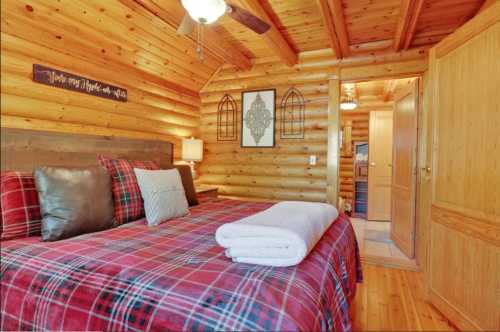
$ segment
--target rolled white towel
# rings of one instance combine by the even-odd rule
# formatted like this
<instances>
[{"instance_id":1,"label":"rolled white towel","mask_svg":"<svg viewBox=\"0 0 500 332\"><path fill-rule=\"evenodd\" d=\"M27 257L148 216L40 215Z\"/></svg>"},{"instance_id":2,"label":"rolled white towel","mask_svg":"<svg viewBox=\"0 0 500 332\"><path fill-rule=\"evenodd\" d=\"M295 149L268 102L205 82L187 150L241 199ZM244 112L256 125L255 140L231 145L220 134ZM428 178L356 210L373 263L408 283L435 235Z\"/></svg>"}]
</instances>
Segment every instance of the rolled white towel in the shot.
<instances>
[{"instance_id":1,"label":"rolled white towel","mask_svg":"<svg viewBox=\"0 0 500 332\"><path fill-rule=\"evenodd\" d=\"M236 262L275 266L291 266L300 263L314 247L324 233L338 216L337 208L329 204L291 201L277 203L268 209L235 222L222 225L216 230L216 242L226 249L226 255Z\"/></svg>"}]
</instances>

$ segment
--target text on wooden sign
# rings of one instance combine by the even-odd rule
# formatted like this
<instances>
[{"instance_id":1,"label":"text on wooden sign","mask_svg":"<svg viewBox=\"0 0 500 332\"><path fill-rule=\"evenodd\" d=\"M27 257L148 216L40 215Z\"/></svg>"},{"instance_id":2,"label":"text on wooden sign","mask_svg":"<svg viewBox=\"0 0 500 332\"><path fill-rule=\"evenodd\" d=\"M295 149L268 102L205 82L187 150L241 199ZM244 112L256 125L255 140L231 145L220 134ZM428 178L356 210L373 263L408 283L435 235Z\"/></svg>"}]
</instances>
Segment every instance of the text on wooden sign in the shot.
<instances>
[{"instance_id":1,"label":"text on wooden sign","mask_svg":"<svg viewBox=\"0 0 500 332\"><path fill-rule=\"evenodd\" d=\"M69 90L80 92L100 97L123 102L127 102L127 90L122 88L69 73L37 64L33 64L33 80L36 82Z\"/></svg>"}]
</instances>

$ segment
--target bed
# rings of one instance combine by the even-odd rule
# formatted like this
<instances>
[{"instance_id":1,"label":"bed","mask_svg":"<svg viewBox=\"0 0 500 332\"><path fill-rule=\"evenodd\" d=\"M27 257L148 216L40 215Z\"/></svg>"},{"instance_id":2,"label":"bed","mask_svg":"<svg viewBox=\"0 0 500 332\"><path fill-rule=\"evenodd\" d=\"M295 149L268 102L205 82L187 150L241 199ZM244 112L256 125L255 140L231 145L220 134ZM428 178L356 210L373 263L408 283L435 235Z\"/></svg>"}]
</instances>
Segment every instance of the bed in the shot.
<instances>
[{"instance_id":1,"label":"bed","mask_svg":"<svg viewBox=\"0 0 500 332\"><path fill-rule=\"evenodd\" d=\"M362 279L358 249L352 225L346 216L340 215L304 261L295 267L282 268L233 263L215 242L214 233L218 226L269 208L273 203L251 202L206 197L198 206L190 208L190 215L153 227L147 227L143 219L108 230L54 242L41 242L39 236L5 241L1 242L1 292L2 296L0 330L102 330L106 331L213 330L347 331L352 330L348 307L356 292L356 283Z\"/></svg>"}]
</instances>

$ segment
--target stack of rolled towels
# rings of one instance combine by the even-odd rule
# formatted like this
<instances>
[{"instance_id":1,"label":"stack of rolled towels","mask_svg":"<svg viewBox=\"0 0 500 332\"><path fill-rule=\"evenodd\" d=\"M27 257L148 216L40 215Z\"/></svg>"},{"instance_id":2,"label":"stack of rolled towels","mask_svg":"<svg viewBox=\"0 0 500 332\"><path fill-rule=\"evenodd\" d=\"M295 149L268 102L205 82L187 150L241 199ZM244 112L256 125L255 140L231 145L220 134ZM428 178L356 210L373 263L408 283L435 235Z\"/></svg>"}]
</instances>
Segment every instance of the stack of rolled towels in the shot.
<instances>
[{"instance_id":1,"label":"stack of rolled towels","mask_svg":"<svg viewBox=\"0 0 500 332\"><path fill-rule=\"evenodd\" d=\"M286 201L275 204L268 209L237 221L220 226L216 232L216 242L225 249L226 256L231 258L234 262L283 267L297 265L307 256L326 231L338 217L338 210L331 204L293 201Z\"/></svg>"}]
</instances>

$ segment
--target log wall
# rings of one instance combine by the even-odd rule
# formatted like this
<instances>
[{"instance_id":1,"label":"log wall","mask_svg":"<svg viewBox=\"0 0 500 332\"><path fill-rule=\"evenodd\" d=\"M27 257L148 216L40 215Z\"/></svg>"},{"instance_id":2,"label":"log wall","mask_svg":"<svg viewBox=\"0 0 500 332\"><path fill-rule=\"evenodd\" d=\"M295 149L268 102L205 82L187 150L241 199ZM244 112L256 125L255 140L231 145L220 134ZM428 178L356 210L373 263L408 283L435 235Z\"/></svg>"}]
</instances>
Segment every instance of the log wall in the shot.
<instances>
[{"instance_id":1,"label":"log wall","mask_svg":"<svg viewBox=\"0 0 500 332\"><path fill-rule=\"evenodd\" d=\"M410 51L395 55L373 56L362 56L341 61L335 59L331 50L322 50L299 53L299 64L289 68L276 57L256 59L252 70L240 70L232 66L225 65L219 71L200 92L202 105L200 135L204 142L204 158L200 168L200 183L217 185L220 195L248 199L327 201L328 102L329 98L329 81L340 78L346 81L351 81L403 76L426 71L426 49ZM238 107L238 119L241 114L241 91L275 88L277 92L276 103L279 107L283 94L292 86L300 89L307 102L306 107L305 138L301 140L279 140L279 130L280 112L277 108L276 135L276 145L274 149L264 148L241 148L239 139L233 142L217 142L217 109L218 103L224 94L228 93L236 100ZM353 136L365 137L364 128L353 130ZM317 155L317 164L310 167L308 160L310 155Z\"/></svg>"},{"instance_id":2,"label":"log wall","mask_svg":"<svg viewBox=\"0 0 500 332\"><path fill-rule=\"evenodd\" d=\"M300 63L291 68L285 66L277 60L271 59L257 62L251 71L238 71L226 65L201 92L201 136L205 143L205 156L200 168L201 173L200 182L217 185L220 194L242 198L255 198L275 200L293 200L326 201L326 169L328 118L328 82L335 70L331 63L331 53L324 53L317 56L300 56ZM236 100L238 107L238 121L241 116L241 92L247 90L277 88L276 106L276 148L240 148L241 129L239 124L238 140L233 142L217 142L217 105L223 94L228 93ZM306 100L305 121L305 139L280 139L280 111L279 106L284 93L293 86L300 90ZM311 167L308 162L310 154L317 156L317 164Z\"/></svg>"},{"instance_id":3,"label":"log wall","mask_svg":"<svg viewBox=\"0 0 500 332\"><path fill-rule=\"evenodd\" d=\"M189 50L193 51L194 47L168 31L166 26L160 29L149 14L134 11L119 2L51 2L34 0L26 2L10 1L2 2L1 41L1 85L1 127L35 129L86 134L96 134L167 140L175 143L175 157L179 159L180 137L197 136L200 122L199 109L200 101L198 91L219 65L219 61L209 57L203 66L189 58ZM128 103L119 102L39 84L32 81L32 66L35 62L40 64L128 89Z\"/></svg>"}]
</instances>

